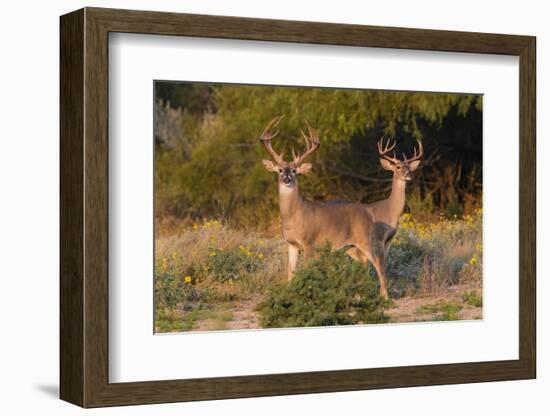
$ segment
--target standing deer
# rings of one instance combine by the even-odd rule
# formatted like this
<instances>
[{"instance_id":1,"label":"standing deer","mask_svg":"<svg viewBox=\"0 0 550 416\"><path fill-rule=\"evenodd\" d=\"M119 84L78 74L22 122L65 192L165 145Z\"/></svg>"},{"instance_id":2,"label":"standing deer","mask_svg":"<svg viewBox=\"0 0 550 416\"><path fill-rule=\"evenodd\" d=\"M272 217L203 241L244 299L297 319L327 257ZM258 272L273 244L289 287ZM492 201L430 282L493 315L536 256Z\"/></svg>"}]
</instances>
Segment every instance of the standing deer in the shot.
<instances>
[{"instance_id":1,"label":"standing deer","mask_svg":"<svg viewBox=\"0 0 550 416\"><path fill-rule=\"evenodd\" d=\"M306 144L306 151L298 156L293 152L293 160L289 162L285 161L282 154L277 154L272 147L272 140L279 132L271 132L279 123L283 116L279 116L270 121L260 136L260 140L274 161L263 160L263 165L267 170L278 174L280 212L282 223L283 235L288 245L288 279L291 280L297 265L299 250L303 249L305 261L312 255L315 245L329 241L335 249L347 248L347 253L353 258L367 264L370 259L376 269L380 284L380 297L388 298L385 269L389 243L395 232L398 218L404 206L404 181L410 179L410 173L417 168L419 164L413 165L413 160L420 160L423 149L410 160L400 161L387 157L386 153L394 149L387 146L383 151L379 142L382 166L394 172L394 188L389 199L368 205L360 203L311 202L305 199L299 193L297 175L309 173L313 165L302 162L321 145L317 133L306 121L307 134L300 130ZM401 200L397 197L402 188ZM403 176L402 171L407 173Z\"/></svg>"},{"instance_id":2,"label":"standing deer","mask_svg":"<svg viewBox=\"0 0 550 416\"><path fill-rule=\"evenodd\" d=\"M396 159L394 150L393 157L387 156L397 145L389 140L383 148L383 138L377 144L380 157L380 162L383 168L393 172L392 189L389 198L365 205L372 219L371 242L370 252L367 256L374 266L385 289L387 280L386 276L388 255L392 240L397 230L399 220L405 205L405 199L406 183L412 179L412 173L419 167L423 154L423 148L420 141L418 153L415 146L413 156L409 159L403 153L403 160ZM387 299L387 293L380 295Z\"/></svg>"}]
</instances>

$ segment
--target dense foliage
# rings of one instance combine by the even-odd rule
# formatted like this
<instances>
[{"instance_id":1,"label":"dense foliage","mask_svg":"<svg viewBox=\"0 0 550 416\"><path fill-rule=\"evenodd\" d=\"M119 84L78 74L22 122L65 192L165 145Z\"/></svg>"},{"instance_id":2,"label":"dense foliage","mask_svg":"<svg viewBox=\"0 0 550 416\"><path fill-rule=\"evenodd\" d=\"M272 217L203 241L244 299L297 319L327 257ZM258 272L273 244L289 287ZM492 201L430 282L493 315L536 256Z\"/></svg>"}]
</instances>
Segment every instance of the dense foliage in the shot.
<instances>
[{"instance_id":1,"label":"dense foliage","mask_svg":"<svg viewBox=\"0 0 550 416\"><path fill-rule=\"evenodd\" d=\"M369 276L363 264L353 260L342 251L332 252L328 244L318 249L318 257L311 260L303 267L297 271L292 281L285 285L278 286L271 290L267 297L258 307L262 317L262 327L298 327L361 324L387 322L387 317L383 314L384 302L378 297L378 283Z\"/></svg>"},{"instance_id":2,"label":"dense foliage","mask_svg":"<svg viewBox=\"0 0 550 416\"><path fill-rule=\"evenodd\" d=\"M389 173L380 169L375 142L383 135L395 137L400 151L409 152L417 139L422 141L427 155L415 180L408 189L408 209L418 217L421 213L442 212L449 216L468 213L481 204L481 96L455 94L284 87L173 83L156 82L156 213L158 217L168 215L184 218L219 218L238 225L263 228L272 222L277 210L277 191L273 175L266 172L260 162L267 156L257 139L265 124L276 115L285 114L280 133L274 142L274 147L288 156L293 147L299 149L303 144L298 137L306 119L319 131L322 146L312 158L314 170L309 176L300 178L301 191L311 199L328 200L335 199L370 202L387 196L391 182Z\"/></svg>"}]
</instances>

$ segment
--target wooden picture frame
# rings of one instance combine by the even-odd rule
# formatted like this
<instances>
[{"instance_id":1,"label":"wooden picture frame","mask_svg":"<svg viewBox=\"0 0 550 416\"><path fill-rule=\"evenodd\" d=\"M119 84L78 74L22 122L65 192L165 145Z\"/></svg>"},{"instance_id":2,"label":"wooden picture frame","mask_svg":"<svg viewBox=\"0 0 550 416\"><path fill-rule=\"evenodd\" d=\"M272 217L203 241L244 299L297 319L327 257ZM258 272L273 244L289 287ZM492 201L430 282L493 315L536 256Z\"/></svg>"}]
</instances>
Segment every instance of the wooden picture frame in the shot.
<instances>
[{"instance_id":1,"label":"wooden picture frame","mask_svg":"<svg viewBox=\"0 0 550 416\"><path fill-rule=\"evenodd\" d=\"M536 378L535 271L536 234L535 123L536 95L535 84L535 37L321 23L92 8L86 8L61 16L60 54L61 74L60 109L61 159L60 328L60 395L62 399L83 407L91 407L329 392ZM519 86L520 141L518 147L520 160L519 345L519 360L514 360L297 373L122 383L109 383L108 373L108 39L109 32L118 32L165 35L406 49L510 55L519 56L520 75Z\"/></svg>"}]
</instances>

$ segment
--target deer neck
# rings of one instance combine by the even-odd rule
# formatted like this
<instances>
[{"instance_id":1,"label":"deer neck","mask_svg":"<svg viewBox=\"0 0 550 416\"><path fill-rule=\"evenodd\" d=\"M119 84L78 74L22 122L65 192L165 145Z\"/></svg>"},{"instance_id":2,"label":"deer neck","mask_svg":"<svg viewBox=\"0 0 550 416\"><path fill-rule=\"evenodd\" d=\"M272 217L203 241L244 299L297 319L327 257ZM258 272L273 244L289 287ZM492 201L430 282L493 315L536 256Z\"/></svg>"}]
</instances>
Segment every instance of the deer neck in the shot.
<instances>
[{"instance_id":1,"label":"deer neck","mask_svg":"<svg viewBox=\"0 0 550 416\"><path fill-rule=\"evenodd\" d=\"M394 173L392 184L392 190L390 195L387 201L388 205L388 212L390 219L391 224L395 227L397 226L400 216L403 211L405 205L406 185L406 181L397 178Z\"/></svg>"},{"instance_id":2,"label":"deer neck","mask_svg":"<svg viewBox=\"0 0 550 416\"><path fill-rule=\"evenodd\" d=\"M281 217L283 221L291 219L301 207L303 202L298 190L298 185L296 184L293 188L289 188L279 184L279 202Z\"/></svg>"}]
</instances>

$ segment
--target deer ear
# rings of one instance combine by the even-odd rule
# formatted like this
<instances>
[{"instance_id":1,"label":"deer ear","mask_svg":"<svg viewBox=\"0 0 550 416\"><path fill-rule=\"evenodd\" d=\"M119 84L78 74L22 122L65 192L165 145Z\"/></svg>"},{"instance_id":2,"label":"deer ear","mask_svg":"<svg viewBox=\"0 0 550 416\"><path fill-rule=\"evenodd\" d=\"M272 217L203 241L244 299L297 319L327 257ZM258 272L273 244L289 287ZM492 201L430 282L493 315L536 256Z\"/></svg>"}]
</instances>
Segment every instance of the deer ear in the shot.
<instances>
[{"instance_id":1,"label":"deer ear","mask_svg":"<svg viewBox=\"0 0 550 416\"><path fill-rule=\"evenodd\" d=\"M381 164L384 169L392 171L394 167L394 165L389 161L383 158L381 158L379 159Z\"/></svg>"},{"instance_id":2,"label":"deer ear","mask_svg":"<svg viewBox=\"0 0 550 416\"><path fill-rule=\"evenodd\" d=\"M263 160L262 162L264 166L266 169L267 170L271 172L278 172L278 167L276 164L269 160Z\"/></svg>"},{"instance_id":3,"label":"deer ear","mask_svg":"<svg viewBox=\"0 0 550 416\"><path fill-rule=\"evenodd\" d=\"M409 169L411 172L416 170L419 166L421 161L420 160L416 160L411 163L410 162Z\"/></svg>"},{"instance_id":4,"label":"deer ear","mask_svg":"<svg viewBox=\"0 0 550 416\"><path fill-rule=\"evenodd\" d=\"M305 164L301 164L297 169L297 173L301 174L305 174L309 173L312 168L312 164L310 163L303 163Z\"/></svg>"}]
</instances>

